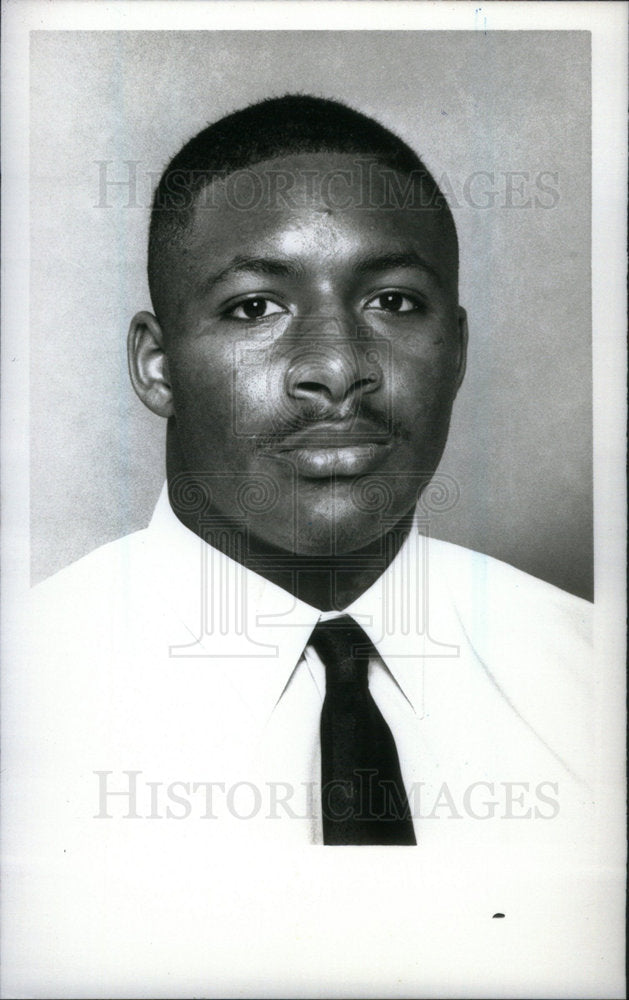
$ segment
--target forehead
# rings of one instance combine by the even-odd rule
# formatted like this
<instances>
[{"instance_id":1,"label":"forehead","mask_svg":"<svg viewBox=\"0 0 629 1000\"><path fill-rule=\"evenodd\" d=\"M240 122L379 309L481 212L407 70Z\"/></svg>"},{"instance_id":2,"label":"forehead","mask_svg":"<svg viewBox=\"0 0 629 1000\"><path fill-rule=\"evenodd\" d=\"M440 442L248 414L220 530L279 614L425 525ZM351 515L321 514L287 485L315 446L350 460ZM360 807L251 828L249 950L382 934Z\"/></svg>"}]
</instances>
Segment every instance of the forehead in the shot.
<instances>
[{"instance_id":1,"label":"forehead","mask_svg":"<svg viewBox=\"0 0 629 1000\"><path fill-rule=\"evenodd\" d=\"M217 264L235 254L250 255L273 252L319 262L325 259L339 266L354 253L418 251L442 276L444 285L456 280L456 237L444 211L435 205L434 193L417 177L396 172L374 158L348 154L312 153L278 157L232 173L204 188L198 196L185 243L185 266L188 271Z\"/></svg>"}]
</instances>

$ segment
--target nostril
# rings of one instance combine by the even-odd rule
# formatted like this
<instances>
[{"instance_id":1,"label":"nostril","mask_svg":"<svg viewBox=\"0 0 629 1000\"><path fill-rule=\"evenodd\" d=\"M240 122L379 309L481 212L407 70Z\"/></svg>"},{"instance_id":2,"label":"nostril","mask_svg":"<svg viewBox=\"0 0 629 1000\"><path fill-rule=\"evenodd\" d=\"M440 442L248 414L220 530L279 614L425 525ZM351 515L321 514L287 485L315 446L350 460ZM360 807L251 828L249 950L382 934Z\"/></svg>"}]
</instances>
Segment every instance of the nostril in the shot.
<instances>
[{"instance_id":1,"label":"nostril","mask_svg":"<svg viewBox=\"0 0 629 1000\"><path fill-rule=\"evenodd\" d=\"M316 392L327 391L325 386L320 383L312 381L303 381L298 384L298 388L308 392Z\"/></svg>"}]
</instances>

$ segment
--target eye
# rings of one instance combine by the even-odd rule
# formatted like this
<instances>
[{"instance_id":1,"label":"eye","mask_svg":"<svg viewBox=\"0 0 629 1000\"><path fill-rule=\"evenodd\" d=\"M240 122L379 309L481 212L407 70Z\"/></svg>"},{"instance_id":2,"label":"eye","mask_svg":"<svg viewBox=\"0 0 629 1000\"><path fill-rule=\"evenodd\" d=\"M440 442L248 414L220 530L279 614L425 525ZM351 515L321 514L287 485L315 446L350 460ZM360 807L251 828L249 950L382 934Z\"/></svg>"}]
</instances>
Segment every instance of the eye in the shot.
<instances>
[{"instance_id":1,"label":"eye","mask_svg":"<svg viewBox=\"0 0 629 1000\"><path fill-rule=\"evenodd\" d=\"M417 310L421 308L421 303L419 300L397 291L387 291L379 294L366 303L365 308L367 309L398 313L399 312L409 312Z\"/></svg>"},{"instance_id":2,"label":"eye","mask_svg":"<svg viewBox=\"0 0 629 1000\"><path fill-rule=\"evenodd\" d=\"M242 301L229 309L227 315L236 319L245 320L254 320L266 318L272 315L286 313L286 309L270 299L262 296L257 296Z\"/></svg>"}]
</instances>

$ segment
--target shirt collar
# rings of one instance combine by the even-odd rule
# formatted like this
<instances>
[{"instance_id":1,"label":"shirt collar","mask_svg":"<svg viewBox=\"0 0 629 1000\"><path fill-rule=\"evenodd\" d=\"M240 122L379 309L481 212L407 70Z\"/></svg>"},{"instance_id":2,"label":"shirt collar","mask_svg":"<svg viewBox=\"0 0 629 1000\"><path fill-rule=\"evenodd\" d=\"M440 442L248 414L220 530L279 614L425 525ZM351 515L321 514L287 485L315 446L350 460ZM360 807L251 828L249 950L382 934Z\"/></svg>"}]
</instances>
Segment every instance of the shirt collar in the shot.
<instances>
[{"instance_id":1,"label":"shirt collar","mask_svg":"<svg viewBox=\"0 0 629 1000\"><path fill-rule=\"evenodd\" d=\"M284 690L319 619L333 617L300 600L257 573L232 560L184 526L171 509L165 483L147 531L157 579L164 599L190 634L190 647L178 648L170 655L203 656L230 673L232 679L246 694L246 699L257 714L269 716ZM417 712L421 712L423 657L435 653L427 625L425 603L425 536L412 530L395 558L371 587L340 613L351 615L365 630L400 689ZM444 651L435 655L455 655Z\"/></svg>"}]
</instances>

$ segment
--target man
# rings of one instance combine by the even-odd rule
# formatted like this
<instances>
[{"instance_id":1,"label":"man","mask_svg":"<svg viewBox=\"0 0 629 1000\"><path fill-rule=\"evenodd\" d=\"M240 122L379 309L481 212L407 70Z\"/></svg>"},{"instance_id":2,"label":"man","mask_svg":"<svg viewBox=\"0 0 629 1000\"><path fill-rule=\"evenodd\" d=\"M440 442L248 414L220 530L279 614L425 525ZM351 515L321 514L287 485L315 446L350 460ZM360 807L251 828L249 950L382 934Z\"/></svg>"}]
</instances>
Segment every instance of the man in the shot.
<instances>
[{"instance_id":1,"label":"man","mask_svg":"<svg viewBox=\"0 0 629 1000\"><path fill-rule=\"evenodd\" d=\"M106 920L129 905L121 875L105 896L96 875L132 853L134 880L145 869L142 912L154 874L183 853L204 865L212 845L345 845L414 847L403 855L443 871L439 852L492 854L515 844L551 852L589 840L583 812L591 799L588 731L590 676L589 605L493 559L429 538L430 484L446 443L451 410L464 373L467 329L457 290L458 248L452 215L425 165L402 141L372 120L336 102L290 95L236 112L193 138L166 168L155 195L149 242L149 279L154 312L139 312L130 323L129 354L132 385L147 407L167 421L167 483L148 529L94 552L37 589L34 663L47 665L24 696L47 760L33 759L38 785L51 797L46 850L62 875L69 836L82 862L72 877L86 907ZM67 608L75 608L80 626L67 628ZM187 824L156 824L139 821L187 819Z\"/></svg>"},{"instance_id":2,"label":"man","mask_svg":"<svg viewBox=\"0 0 629 1000\"><path fill-rule=\"evenodd\" d=\"M167 464L171 506L182 524L226 555L318 611L352 610L394 561L407 542L418 497L436 469L445 444L451 408L464 372L467 328L457 295L457 239L452 217L432 178L415 154L374 122L331 102L288 96L236 113L192 139L166 169L155 196L149 250L149 281L156 315L141 312L131 322L130 363L134 388L147 407L168 420ZM484 559L474 574L497 577L528 620L524 590L545 605L559 603L568 628L586 628L587 606L513 574ZM389 664L384 652L402 623L387 627L399 598L378 597L379 607L362 612L376 646L371 656L383 673L382 686L396 682L409 698L406 681L395 675L405 662L394 649ZM298 644L283 667L282 684L298 682L292 671L319 617L294 609L295 623L288 617L282 653L299 621ZM207 585L224 617L235 597L212 580ZM559 753L568 749L553 721L549 734L535 733ZM326 684L322 672L310 682L316 716ZM454 654L459 645L435 634L437 653ZM429 624L414 621L411 634L418 643ZM410 746L403 757L403 771L417 754ZM379 837L373 822L358 837ZM404 657L420 654L410 639ZM273 627L272 600L264 618ZM428 613L437 601L427 591ZM410 603L418 599L405 580ZM500 642L521 642L501 634ZM309 756L317 741L311 733Z\"/></svg>"}]
</instances>

